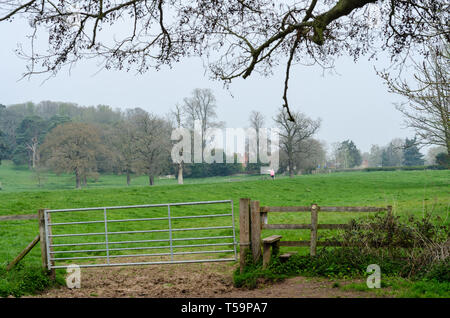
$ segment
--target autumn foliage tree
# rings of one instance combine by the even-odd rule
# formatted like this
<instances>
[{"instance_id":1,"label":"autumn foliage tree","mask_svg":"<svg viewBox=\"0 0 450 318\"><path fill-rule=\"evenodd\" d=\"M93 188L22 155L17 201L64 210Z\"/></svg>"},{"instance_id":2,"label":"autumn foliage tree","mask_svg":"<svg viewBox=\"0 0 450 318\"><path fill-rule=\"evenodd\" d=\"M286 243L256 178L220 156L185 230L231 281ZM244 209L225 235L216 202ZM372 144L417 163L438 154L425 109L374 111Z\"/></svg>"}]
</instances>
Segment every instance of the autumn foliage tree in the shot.
<instances>
[{"instance_id":1,"label":"autumn foliage tree","mask_svg":"<svg viewBox=\"0 0 450 318\"><path fill-rule=\"evenodd\" d=\"M66 123L55 128L48 134L41 148L42 158L47 166L57 173L71 173L75 174L76 188L81 188L82 184L85 185L88 176L97 176L97 158L103 148L99 134L96 127L90 124L78 123Z\"/></svg>"}]
</instances>

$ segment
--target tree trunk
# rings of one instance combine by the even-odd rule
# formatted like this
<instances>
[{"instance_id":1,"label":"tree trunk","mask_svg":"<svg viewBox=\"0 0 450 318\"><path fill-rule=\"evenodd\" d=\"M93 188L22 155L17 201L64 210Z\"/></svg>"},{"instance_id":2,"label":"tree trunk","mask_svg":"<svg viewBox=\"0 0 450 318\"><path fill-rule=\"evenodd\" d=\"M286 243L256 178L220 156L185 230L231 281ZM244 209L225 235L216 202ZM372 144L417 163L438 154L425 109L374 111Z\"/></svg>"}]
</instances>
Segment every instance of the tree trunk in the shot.
<instances>
[{"instance_id":1,"label":"tree trunk","mask_svg":"<svg viewBox=\"0 0 450 318\"><path fill-rule=\"evenodd\" d=\"M128 171L126 172L127 182L127 186L130 186L131 180L130 172Z\"/></svg>"},{"instance_id":2,"label":"tree trunk","mask_svg":"<svg viewBox=\"0 0 450 318\"><path fill-rule=\"evenodd\" d=\"M181 163L179 164L178 175L178 184L183 184L183 167Z\"/></svg>"},{"instance_id":3,"label":"tree trunk","mask_svg":"<svg viewBox=\"0 0 450 318\"><path fill-rule=\"evenodd\" d=\"M86 186L87 184L87 177L85 174L83 177L83 186Z\"/></svg>"},{"instance_id":4,"label":"tree trunk","mask_svg":"<svg viewBox=\"0 0 450 318\"><path fill-rule=\"evenodd\" d=\"M78 170L75 171L76 183L76 189L80 189L81 187L81 180Z\"/></svg>"},{"instance_id":5,"label":"tree trunk","mask_svg":"<svg viewBox=\"0 0 450 318\"><path fill-rule=\"evenodd\" d=\"M153 175L149 175L149 185L152 186L154 185L154 176Z\"/></svg>"},{"instance_id":6,"label":"tree trunk","mask_svg":"<svg viewBox=\"0 0 450 318\"><path fill-rule=\"evenodd\" d=\"M290 157L288 160L288 161L289 177L292 178L294 177L293 165L293 161Z\"/></svg>"}]
</instances>

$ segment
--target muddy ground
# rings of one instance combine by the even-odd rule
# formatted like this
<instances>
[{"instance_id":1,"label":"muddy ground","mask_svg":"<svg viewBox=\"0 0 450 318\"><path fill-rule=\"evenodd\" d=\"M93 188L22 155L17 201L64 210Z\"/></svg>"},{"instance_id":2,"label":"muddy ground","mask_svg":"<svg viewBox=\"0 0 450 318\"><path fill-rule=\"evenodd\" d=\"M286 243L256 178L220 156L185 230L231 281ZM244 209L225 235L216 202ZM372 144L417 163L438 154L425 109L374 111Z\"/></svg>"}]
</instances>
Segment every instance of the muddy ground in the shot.
<instances>
[{"instance_id":1,"label":"muddy ground","mask_svg":"<svg viewBox=\"0 0 450 318\"><path fill-rule=\"evenodd\" d=\"M275 283L266 283L262 282L259 288L251 290L233 287L232 275L236 265L225 263L206 263L204 264L182 264L96 268L81 268L81 289L71 289L64 287L56 288L34 297L49 297L53 298L68 297L104 297L108 298L131 297L172 298L174 297L201 298L306 298L360 298L375 297L372 293L353 291L346 291L332 285L337 281L320 278L294 277ZM351 282L339 281L341 286Z\"/></svg>"}]
</instances>

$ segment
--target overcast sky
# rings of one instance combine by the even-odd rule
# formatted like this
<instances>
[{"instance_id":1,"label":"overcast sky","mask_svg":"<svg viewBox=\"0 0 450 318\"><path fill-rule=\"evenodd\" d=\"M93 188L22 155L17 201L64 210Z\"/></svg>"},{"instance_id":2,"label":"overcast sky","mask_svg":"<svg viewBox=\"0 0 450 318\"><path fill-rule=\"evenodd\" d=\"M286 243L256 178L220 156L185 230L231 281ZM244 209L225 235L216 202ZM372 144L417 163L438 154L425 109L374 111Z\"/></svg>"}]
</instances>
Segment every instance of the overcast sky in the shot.
<instances>
[{"instance_id":1,"label":"overcast sky","mask_svg":"<svg viewBox=\"0 0 450 318\"><path fill-rule=\"evenodd\" d=\"M85 106L104 104L120 109L139 107L156 114L165 114L177 103L182 103L183 98L189 96L194 88L211 88L217 99L219 119L226 122L227 127L248 127L248 118L251 110L260 110L266 117L266 126L271 127L273 123L272 119L282 103L284 68L278 68L273 76L265 78L255 74L245 80L239 79L234 81L228 90L223 87L222 83L210 80L200 59L189 59L176 64L172 69L166 68L141 75L117 71L102 71L98 74L98 65L93 61L86 61L78 64L70 72L65 68L55 77L42 84L45 77L36 77L18 81L25 70L26 62L17 57L14 51L19 43L27 43L25 36L30 30L25 23L0 23L0 72L1 76L0 95L0 104L8 105L30 101L37 103L44 100L72 102ZM292 69L288 93L291 108L298 110L313 118L322 117L322 126L316 138L327 142L328 146L332 143L350 139L363 151L369 151L371 144L386 145L391 139L410 137L414 135L412 131L404 128L402 117L392 103L402 101L400 97L388 93L386 87L375 73L374 64L379 69L389 65L388 58L381 58L376 62L369 62L365 57L355 64L351 58L342 58L336 61L336 74L323 74L319 67L307 67L299 65Z\"/></svg>"}]
</instances>

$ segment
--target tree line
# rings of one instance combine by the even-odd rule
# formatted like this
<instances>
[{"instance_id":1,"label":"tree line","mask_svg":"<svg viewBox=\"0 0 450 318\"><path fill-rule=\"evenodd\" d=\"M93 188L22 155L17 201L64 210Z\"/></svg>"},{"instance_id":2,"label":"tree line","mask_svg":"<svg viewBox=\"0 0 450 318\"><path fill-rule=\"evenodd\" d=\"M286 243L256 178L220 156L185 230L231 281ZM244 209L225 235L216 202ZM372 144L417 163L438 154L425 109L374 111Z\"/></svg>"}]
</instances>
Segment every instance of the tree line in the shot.
<instances>
[{"instance_id":1,"label":"tree line","mask_svg":"<svg viewBox=\"0 0 450 318\"><path fill-rule=\"evenodd\" d=\"M213 142L210 130L216 128L224 128L225 124L217 116L217 101L211 89L194 89L191 94L164 116L153 114L140 108L122 110L103 105L84 107L76 104L46 101L35 104L31 102L0 107L0 159L8 159L18 166L27 165L30 170L34 171L40 185L40 173L46 169L58 174L69 173L74 175L77 188L85 186L89 179L96 180L100 174L116 174L125 176L129 186L134 175L147 175L149 185L153 185L156 177L163 175L175 175L181 185L185 177L199 177L224 176L242 173L259 174L267 162L262 162L258 151L256 162L249 162L248 154L252 151L248 139L246 145L247 159L240 161L236 152L232 162L225 160L206 163L203 156ZM292 176L301 173L308 173L323 169L342 169L362 167L420 166L426 162L417 145L416 139L395 139L385 146L373 145L369 153L362 153L351 139L332 144L328 155L326 143L315 138L321 124L321 118L313 119L293 109L289 115L281 106L276 116L270 121L259 111L253 110L248 116L248 126L254 129L257 137L256 146L260 150L260 131L268 126L277 128L279 133L279 162L277 173ZM173 162L171 152L177 140L172 140L172 132L177 128L189 129L192 145L195 137L200 140L201 162ZM444 149L433 149L432 164L440 164L448 158ZM198 137L194 136L196 121L199 125Z\"/></svg>"},{"instance_id":2,"label":"tree line","mask_svg":"<svg viewBox=\"0 0 450 318\"><path fill-rule=\"evenodd\" d=\"M0 159L8 159L18 166L25 165L37 174L47 169L58 174L69 173L74 175L77 189L86 185L89 179L97 179L101 173L111 173L125 176L127 185L131 185L132 177L136 175L147 175L149 185L155 184L155 177L163 175L177 175L179 183L183 183L183 177L203 177L232 175L239 173L259 173L262 165L259 157L257 163L239 162L236 153L233 162L220 163L216 162L204 163L203 156L206 148L212 141L208 131L213 128L224 128L225 123L218 120L217 111L217 102L212 91L208 89L195 89L191 94L164 116L153 114L140 108L121 110L104 105L85 107L76 104L46 101L35 104L31 102L0 107ZM282 134L280 155L281 161L279 173L287 172L291 175L303 168L311 170L325 155L323 144L311 138L320 126L320 121L314 121L299 113L295 114L300 119L296 122L289 122L284 111L280 108L280 113L273 121L281 130ZM202 163L173 163L171 157L171 151L176 141L171 139L171 133L176 128L183 127L193 131L196 120L200 123L200 135L202 155ZM265 127L265 119L262 113L254 110L249 117L249 126L259 130Z\"/></svg>"}]
</instances>

